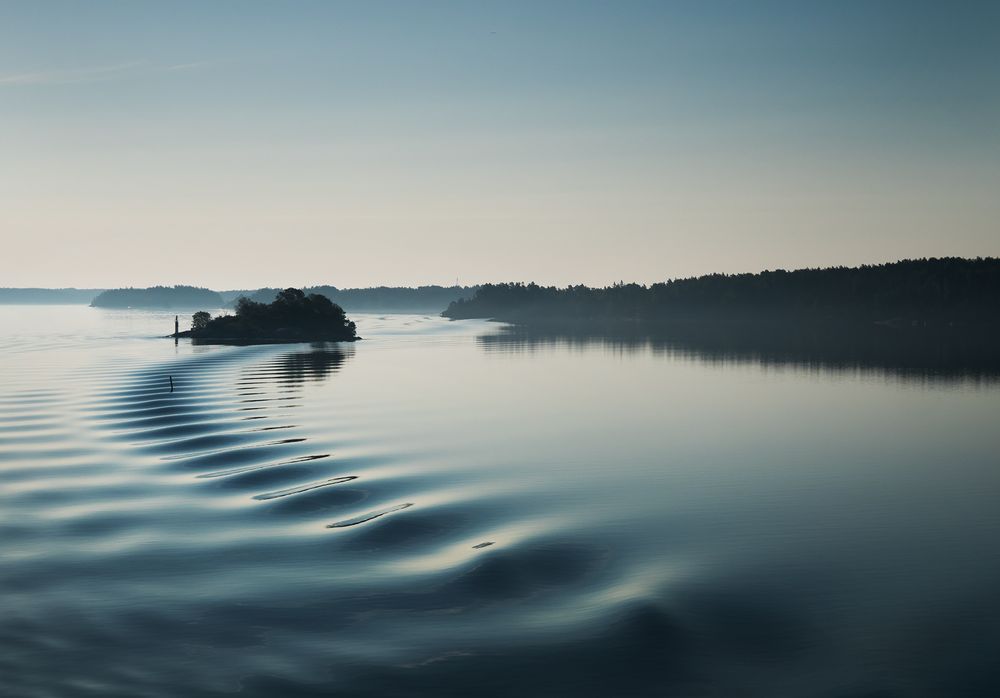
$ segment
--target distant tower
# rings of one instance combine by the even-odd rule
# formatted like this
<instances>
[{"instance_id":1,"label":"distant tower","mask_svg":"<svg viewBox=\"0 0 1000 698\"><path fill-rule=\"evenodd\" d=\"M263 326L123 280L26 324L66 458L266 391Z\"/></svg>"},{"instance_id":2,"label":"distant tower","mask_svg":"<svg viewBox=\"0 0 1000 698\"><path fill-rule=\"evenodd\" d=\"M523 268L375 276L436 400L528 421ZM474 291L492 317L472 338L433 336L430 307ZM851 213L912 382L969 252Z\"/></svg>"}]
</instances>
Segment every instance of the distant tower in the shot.
<instances>
[{"instance_id":1,"label":"distant tower","mask_svg":"<svg viewBox=\"0 0 1000 698\"><path fill-rule=\"evenodd\" d=\"M179 322L178 315L175 315L175 330L174 335L175 337L179 335Z\"/></svg>"}]
</instances>

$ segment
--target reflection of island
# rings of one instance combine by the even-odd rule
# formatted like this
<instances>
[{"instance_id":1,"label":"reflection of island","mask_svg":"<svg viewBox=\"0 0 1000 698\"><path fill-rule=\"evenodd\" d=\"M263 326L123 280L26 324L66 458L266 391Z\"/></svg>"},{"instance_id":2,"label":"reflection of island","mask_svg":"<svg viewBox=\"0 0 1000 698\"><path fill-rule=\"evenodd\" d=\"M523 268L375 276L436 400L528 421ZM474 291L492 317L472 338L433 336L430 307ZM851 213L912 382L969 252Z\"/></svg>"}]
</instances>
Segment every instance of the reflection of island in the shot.
<instances>
[{"instance_id":1,"label":"reflection of island","mask_svg":"<svg viewBox=\"0 0 1000 698\"><path fill-rule=\"evenodd\" d=\"M1000 380L1000 334L995 332L946 329L935 330L878 326L865 328L810 327L738 325L714 326L706 324L677 325L652 332L637 323L627 327L617 324L605 330L599 327L563 323L556 325L508 326L477 338L477 343L487 351L531 351L553 346L599 346L622 352L650 351L658 354L687 356L714 363L755 363L760 365L843 371L872 371L905 378Z\"/></svg>"},{"instance_id":2,"label":"reflection of island","mask_svg":"<svg viewBox=\"0 0 1000 698\"><path fill-rule=\"evenodd\" d=\"M188 337L203 343L249 343L324 341L353 341L357 339L355 323L347 319L343 309L324 296L317 294L306 295L301 290L291 288L283 290L271 304L263 304L242 297L237 301L235 314L213 317L203 311L193 314L191 331L175 332L174 337Z\"/></svg>"},{"instance_id":3,"label":"reflection of island","mask_svg":"<svg viewBox=\"0 0 1000 698\"><path fill-rule=\"evenodd\" d=\"M307 383L321 383L339 370L344 363L353 356L353 346L336 343L313 343L309 349L280 354L265 361L243 369L239 381L241 393L252 398L247 402L266 402L269 398L260 397L259 389L263 386L270 385L283 389L297 389Z\"/></svg>"},{"instance_id":4,"label":"reflection of island","mask_svg":"<svg viewBox=\"0 0 1000 698\"><path fill-rule=\"evenodd\" d=\"M278 382L284 384L298 385L306 382L321 382L338 370L345 361L353 355L353 347L338 348L338 345L317 343L308 351L294 352L282 355L269 367L273 377Z\"/></svg>"}]
</instances>

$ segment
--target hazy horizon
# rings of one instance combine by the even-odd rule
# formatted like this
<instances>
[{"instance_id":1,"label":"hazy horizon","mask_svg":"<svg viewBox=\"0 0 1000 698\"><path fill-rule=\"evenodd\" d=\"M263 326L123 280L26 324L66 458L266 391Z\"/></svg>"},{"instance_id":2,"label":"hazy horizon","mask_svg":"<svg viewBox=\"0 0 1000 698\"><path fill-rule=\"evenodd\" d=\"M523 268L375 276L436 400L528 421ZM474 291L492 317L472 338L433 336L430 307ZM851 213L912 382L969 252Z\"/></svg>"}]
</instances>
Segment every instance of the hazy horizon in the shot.
<instances>
[{"instance_id":1,"label":"hazy horizon","mask_svg":"<svg viewBox=\"0 0 1000 698\"><path fill-rule=\"evenodd\" d=\"M446 288L459 287L473 287L491 283L537 283L538 285L564 287L582 284L583 282L570 282L561 284L549 283L535 279L525 279L501 277L482 281L461 281L456 285L454 280L450 283L418 282L407 284L374 283L362 286L348 286L328 281L282 284L271 283L255 284L244 286L222 286L210 283L167 282L142 285L133 283L119 286L99 285L82 287L78 286L43 286L37 285L15 286L0 286L0 290L106 290L128 288L138 288L188 286L207 289L223 293L237 291L254 291L267 288L312 288L328 286L343 290L384 287L415 288L437 286ZM596 287L610 286L620 282L650 284L693 277L701 275L690 275L643 281L632 279L622 279L610 281L605 284L585 284ZM841 265L823 265L812 267L771 267L760 269L719 272L730 274L757 273L782 270L791 271ZM842 266L877 266L909 260L899 259L895 260L874 261ZM970 255L969 257L995 258L991 255ZM956 257L956 255L942 255L942 257Z\"/></svg>"},{"instance_id":2,"label":"hazy horizon","mask_svg":"<svg viewBox=\"0 0 1000 698\"><path fill-rule=\"evenodd\" d=\"M109 287L183 283L228 288L327 282L346 287L461 283L522 279L548 284L646 282L708 273L857 264L927 256L1000 255L1000 191L999 5L969 2L961 10L933 3L843 4L821 7L790 4L433 4L368 7L330 3L149 4L112 2L89 6L47 2L8 6L0 33L0 104L5 116L1 228L6 236L0 276L3 286Z\"/></svg>"}]
</instances>

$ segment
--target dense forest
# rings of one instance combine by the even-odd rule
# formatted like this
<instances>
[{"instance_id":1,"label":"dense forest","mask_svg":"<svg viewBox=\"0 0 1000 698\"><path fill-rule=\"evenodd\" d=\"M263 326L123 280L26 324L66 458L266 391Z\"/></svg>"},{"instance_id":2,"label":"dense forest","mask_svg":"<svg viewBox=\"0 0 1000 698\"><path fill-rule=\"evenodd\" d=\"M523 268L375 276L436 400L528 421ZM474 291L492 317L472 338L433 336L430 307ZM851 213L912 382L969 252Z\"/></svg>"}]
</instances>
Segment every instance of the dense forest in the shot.
<instances>
[{"instance_id":1,"label":"dense forest","mask_svg":"<svg viewBox=\"0 0 1000 698\"><path fill-rule=\"evenodd\" d=\"M221 295L209 289L189 286L157 286L149 288L127 288L107 290L95 297L91 303L92 307L115 308L191 308L202 307L219 308L225 305Z\"/></svg>"},{"instance_id":2,"label":"dense forest","mask_svg":"<svg viewBox=\"0 0 1000 698\"><path fill-rule=\"evenodd\" d=\"M439 313L455 300L471 298L477 287L451 286L391 287L383 286L367 288L355 288L341 289L326 285L304 288L305 293L317 293L325 296L350 312L366 312ZM257 302L269 303L280 293L277 288L263 288L253 292L225 291L221 293L228 302L234 302L240 296L244 295Z\"/></svg>"},{"instance_id":3,"label":"dense forest","mask_svg":"<svg viewBox=\"0 0 1000 698\"><path fill-rule=\"evenodd\" d=\"M701 322L795 322L930 325L1000 325L1000 258L933 258L857 267L767 271L754 274L717 274L669 281L648 286L622 283L603 288L576 286L561 288L515 283L482 285L471 299L454 301L442 315L451 318L490 318L518 323L565 322L599 323L638 321L653 323Z\"/></svg>"},{"instance_id":4,"label":"dense forest","mask_svg":"<svg viewBox=\"0 0 1000 698\"><path fill-rule=\"evenodd\" d=\"M218 340L247 342L298 341L352 341L357 339L355 323L349 320L341 307L320 294L307 294L298 289L288 288L278 293L273 302L265 305L242 296L237 302L234 315L222 315L212 318L208 312L200 311L192 316L192 329L179 335L201 340Z\"/></svg>"}]
</instances>

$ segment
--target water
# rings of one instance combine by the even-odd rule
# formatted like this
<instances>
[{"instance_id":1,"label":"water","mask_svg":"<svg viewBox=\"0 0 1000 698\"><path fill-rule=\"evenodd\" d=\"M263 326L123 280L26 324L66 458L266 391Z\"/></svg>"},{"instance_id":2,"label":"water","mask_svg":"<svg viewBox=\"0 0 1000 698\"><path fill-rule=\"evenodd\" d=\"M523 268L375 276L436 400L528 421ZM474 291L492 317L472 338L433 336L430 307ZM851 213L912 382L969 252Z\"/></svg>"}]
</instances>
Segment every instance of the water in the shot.
<instances>
[{"instance_id":1,"label":"water","mask_svg":"<svg viewBox=\"0 0 1000 698\"><path fill-rule=\"evenodd\" d=\"M357 316L362 343L219 348L155 338L172 330L172 314L70 307L0 307L0 695L11 696L419 695L618 696L991 696L1000 691L1000 547L1000 429L1000 383L990 362L957 363L936 350L895 364L886 352L787 351L695 341L671 342L510 332L495 324L417 316Z\"/></svg>"}]
</instances>

